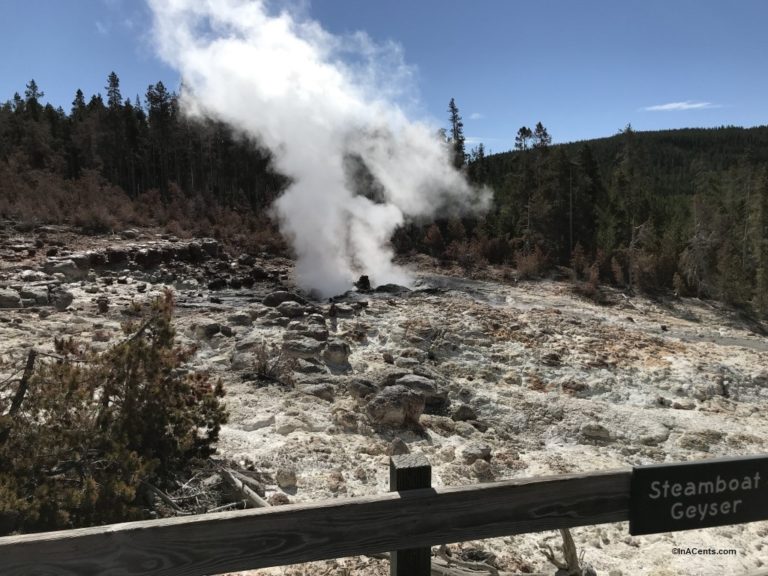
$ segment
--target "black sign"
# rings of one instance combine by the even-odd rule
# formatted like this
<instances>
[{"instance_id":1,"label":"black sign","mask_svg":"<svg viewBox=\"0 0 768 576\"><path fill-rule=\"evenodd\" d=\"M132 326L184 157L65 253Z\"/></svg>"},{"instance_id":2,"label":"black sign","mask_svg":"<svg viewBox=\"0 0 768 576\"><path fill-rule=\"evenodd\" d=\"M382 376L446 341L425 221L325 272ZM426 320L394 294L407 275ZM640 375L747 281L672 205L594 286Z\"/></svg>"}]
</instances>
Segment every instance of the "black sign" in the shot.
<instances>
[{"instance_id":1,"label":"black sign","mask_svg":"<svg viewBox=\"0 0 768 576\"><path fill-rule=\"evenodd\" d=\"M764 520L768 519L768 456L755 457L727 458L692 463L651 465L633 468L631 484L630 519L630 534L635 535L694 529Z\"/></svg>"}]
</instances>

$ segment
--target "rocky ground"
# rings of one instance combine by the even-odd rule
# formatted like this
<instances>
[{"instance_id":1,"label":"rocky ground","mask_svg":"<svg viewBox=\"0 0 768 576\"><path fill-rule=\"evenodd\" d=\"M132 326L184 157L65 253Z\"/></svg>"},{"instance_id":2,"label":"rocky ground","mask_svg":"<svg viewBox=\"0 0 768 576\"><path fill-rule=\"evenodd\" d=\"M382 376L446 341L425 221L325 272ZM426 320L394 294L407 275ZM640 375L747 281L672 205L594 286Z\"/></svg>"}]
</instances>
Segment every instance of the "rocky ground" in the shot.
<instances>
[{"instance_id":1,"label":"rocky ground","mask_svg":"<svg viewBox=\"0 0 768 576\"><path fill-rule=\"evenodd\" d=\"M575 296L568 283L469 280L415 261L410 264L417 279L410 291L394 285L340 296L332 303L314 301L294 289L289 261L261 255L228 255L215 240L184 240L134 229L109 237L82 237L62 228L20 229L7 222L0 236L0 354L22 359L27 348L51 349L53 336L71 335L102 349L122 338L121 324L142 303L169 287L176 292L178 338L197 347L194 368L209 370L224 380L231 419L222 431L218 456L253 471L263 482L263 496L274 504L373 494L388 491L388 455L406 451L424 453L433 465L433 485L448 486L520 477L618 469L634 465L768 452L768 338L757 333L756 325L715 304L692 299L656 301L609 292L606 306ZM626 523L573 529L578 550L598 574L739 574L768 565L768 522L640 537L629 536ZM539 548L561 542L554 531L452 546L455 553L467 559L493 556L492 564L507 572L555 572ZM253 572L248 574L386 574L385 561L357 558ZM274 358L290 359L290 370L277 371L272 381L257 369L257 356L266 352ZM736 556L675 556L673 547L735 548Z\"/></svg>"}]
</instances>

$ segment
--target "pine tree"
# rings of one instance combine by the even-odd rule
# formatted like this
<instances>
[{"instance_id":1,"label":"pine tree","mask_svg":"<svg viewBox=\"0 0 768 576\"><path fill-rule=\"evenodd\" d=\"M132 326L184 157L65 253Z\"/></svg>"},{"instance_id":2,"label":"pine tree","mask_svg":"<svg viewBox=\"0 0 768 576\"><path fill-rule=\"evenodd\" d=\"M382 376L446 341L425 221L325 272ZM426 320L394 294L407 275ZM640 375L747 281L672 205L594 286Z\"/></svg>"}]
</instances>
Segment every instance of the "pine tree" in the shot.
<instances>
[{"instance_id":1,"label":"pine tree","mask_svg":"<svg viewBox=\"0 0 768 576\"><path fill-rule=\"evenodd\" d=\"M108 84L106 88L107 92L107 105L110 110L118 110L122 104L122 98L119 87L119 78L113 70L108 77Z\"/></svg>"},{"instance_id":2,"label":"pine tree","mask_svg":"<svg viewBox=\"0 0 768 576\"><path fill-rule=\"evenodd\" d=\"M453 150L453 160L454 166L459 169L463 167L466 161L465 142L465 138L463 132L463 123L456 104L454 98L450 98L449 107L450 137Z\"/></svg>"},{"instance_id":3,"label":"pine tree","mask_svg":"<svg viewBox=\"0 0 768 576\"><path fill-rule=\"evenodd\" d=\"M524 151L528 149L528 143L531 139L533 137L533 133L529 127L523 126L518 130L515 140L515 149L520 151Z\"/></svg>"},{"instance_id":4,"label":"pine tree","mask_svg":"<svg viewBox=\"0 0 768 576\"><path fill-rule=\"evenodd\" d=\"M82 120L85 114L86 110L86 105L83 92L80 88L76 92L75 97L72 103L71 114L71 119L77 121Z\"/></svg>"},{"instance_id":5,"label":"pine tree","mask_svg":"<svg viewBox=\"0 0 768 576\"><path fill-rule=\"evenodd\" d=\"M537 122L537 123L532 134L533 147L534 149L545 150L551 145L552 139L546 128L545 128L541 122Z\"/></svg>"},{"instance_id":6,"label":"pine tree","mask_svg":"<svg viewBox=\"0 0 768 576\"><path fill-rule=\"evenodd\" d=\"M33 79L26 85L25 94L25 99L26 109L30 116L34 120L38 120L42 107L39 101L44 95L44 93L40 91L34 79Z\"/></svg>"}]
</instances>

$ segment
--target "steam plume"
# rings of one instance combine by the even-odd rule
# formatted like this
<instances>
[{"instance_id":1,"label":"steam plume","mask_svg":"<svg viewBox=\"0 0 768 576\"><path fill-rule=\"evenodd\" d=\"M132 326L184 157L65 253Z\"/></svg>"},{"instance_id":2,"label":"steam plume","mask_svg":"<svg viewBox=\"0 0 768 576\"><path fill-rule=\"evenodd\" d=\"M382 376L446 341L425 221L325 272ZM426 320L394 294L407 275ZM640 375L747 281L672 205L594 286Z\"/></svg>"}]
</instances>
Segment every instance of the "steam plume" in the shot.
<instances>
[{"instance_id":1,"label":"steam plume","mask_svg":"<svg viewBox=\"0 0 768 576\"><path fill-rule=\"evenodd\" d=\"M298 284L326 296L346 291L359 273L368 273L374 285L389 282L408 284L407 273L393 264L389 238L406 216L425 217L442 208L483 208L489 193L472 189L461 174L451 167L446 147L435 136L435 129L423 123L409 121L396 100L410 75L395 45L376 45L362 33L342 38L331 35L313 21L296 17L286 11L274 13L263 0L148 0L154 16L154 36L160 56L181 73L185 84L181 105L188 114L214 117L255 138L274 151L277 168L295 181L274 205L282 231L296 250Z\"/></svg>"}]
</instances>

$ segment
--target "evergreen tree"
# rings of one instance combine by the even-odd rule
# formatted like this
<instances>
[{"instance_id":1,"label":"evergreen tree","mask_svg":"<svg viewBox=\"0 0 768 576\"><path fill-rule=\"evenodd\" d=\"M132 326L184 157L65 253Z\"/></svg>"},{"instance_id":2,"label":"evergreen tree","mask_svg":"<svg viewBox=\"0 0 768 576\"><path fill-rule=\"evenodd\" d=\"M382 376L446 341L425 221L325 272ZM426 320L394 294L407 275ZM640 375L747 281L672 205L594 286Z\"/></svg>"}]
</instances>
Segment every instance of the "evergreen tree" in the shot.
<instances>
[{"instance_id":1,"label":"evergreen tree","mask_svg":"<svg viewBox=\"0 0 768 576\"><path fill-rule=\"evenodd\" d=\"M25 94L25 100L26 110L34 121L38 120L42 107L39 101L44 95L44 93L40 91L34 79L33 79L26 85Z\"/></svg>"},{"instance_id":2,"label":"evergreen tree","mask_svg":"<svg viewBox=\"0 0 768 576\"><path fill-rule=\"evenodd\" d=\"M122 104L122 98L119 87L119 78L113 70L108 77L108 84L106 88L107 92L107 105L110 110L118 111Z\"/></svg>"},{"instance_id":3,"label":"evergreen tree","mask_svg":"<svg viewBox=\"0 0 768 576\"><path fill-rule=\"evenodd\" d=\"M552 139L547 130L541 122L537 122L531 137L533 142L533 149L546 150L551 145Z\"/></svg>"},{"instance_id":4,"label":"evergreen tree","mask_svg":"<svg viewBox=\"0 0 768 576\"><path fill-rule=\"evenodd\" d=\"M528 143L531 139L533 137L533 133L529 127L523 126L518 130L515 140L515 149L519 151L523 151L528 149Z\"/></svg>"},{"instance_id":5,"label":"evergreen tree","mask_svg":"<svg viewBox=\"0 0 768 576\"><path fill-rule=\"evenodd\" d=\"M84 95L82 90L78 89L76 92L75 97L72 103L71 114L71 120L79 121L83 119L86 112L86 105Z\"/></svg>"},{"instance_id":6,"label":"evergreen tree","mask_svg":"<svg viewBox=\"0 0 768 576\"><path fill-rule=\"evenodd\" d=\"M458 169L464 166L466 160L465 145L465 138L463 132L463 123L456 104L454 98L451 98L449 104L450 140L452 145L454 166Z\"/></svg>"}]
</instances>

